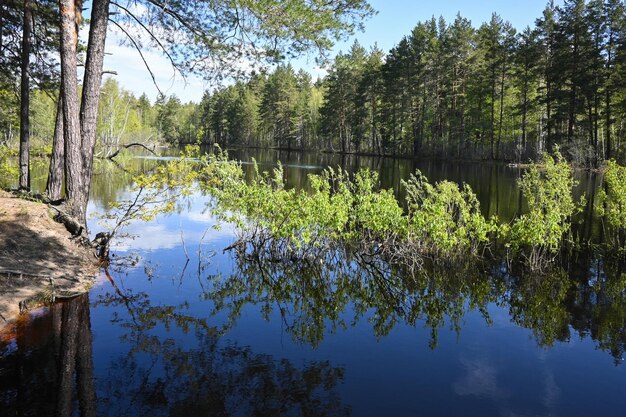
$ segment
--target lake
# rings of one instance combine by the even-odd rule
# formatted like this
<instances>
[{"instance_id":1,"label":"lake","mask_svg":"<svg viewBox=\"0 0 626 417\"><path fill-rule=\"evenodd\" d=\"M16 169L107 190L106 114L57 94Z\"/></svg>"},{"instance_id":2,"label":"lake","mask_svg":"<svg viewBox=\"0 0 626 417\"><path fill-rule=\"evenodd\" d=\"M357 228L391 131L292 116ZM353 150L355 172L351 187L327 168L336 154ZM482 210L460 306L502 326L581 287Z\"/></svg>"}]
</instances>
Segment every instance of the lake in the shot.
<instances>
[{"instance_id":1,"label":"lake","mask_svg":"<svg viewBox=\"0 0 626 417\"><path fill-rule=\"evenodd\" d=\"M622 363L626 338L626 277L622 262L603 258L590 249L565 257L563 265L547 275L517 274L504 261L490 260L479 266L465 265L456 270L433 267L425 276L407 277L361 269L345 258L306 265L262 259L252 260L224 250L237 239L237 230L227 223L216 228L216 220L206 208L212 197L198 192L176 210L147 223L136 222L124 229L128 236L114 244L112 265L101 273L89 294L40 309L16 323L10 337L0 337L0 414L8 416L87 415L110 416L345 416L460 416L619 416L626 410L626 365ZM307 189L307 175L333 165L352 172L364 166L380 173L382 185L403 197L400 181L419 168L431 181L444 179L468 183L478 195L484 213L508 221L526 208L515 183L523 171L502 164L431 161L261 150L237 150L230 153L249 167L253 157L264 170L283 162L288 187ZM163 157L139 156L116 165L105 161L98 164L89 207L91 233L99 231L98 214L108 211L114 201L127 197L132 178L127 168L148 170L174 154L164 150ZM590 209L600 180L596 174L579 172L576 193L587 195L587 210L580 215L573 233L586 242L602 241L602 227ZM45 172L41 167L33 173L35 188L45 185Z\"/></svg>"}]
</instances>

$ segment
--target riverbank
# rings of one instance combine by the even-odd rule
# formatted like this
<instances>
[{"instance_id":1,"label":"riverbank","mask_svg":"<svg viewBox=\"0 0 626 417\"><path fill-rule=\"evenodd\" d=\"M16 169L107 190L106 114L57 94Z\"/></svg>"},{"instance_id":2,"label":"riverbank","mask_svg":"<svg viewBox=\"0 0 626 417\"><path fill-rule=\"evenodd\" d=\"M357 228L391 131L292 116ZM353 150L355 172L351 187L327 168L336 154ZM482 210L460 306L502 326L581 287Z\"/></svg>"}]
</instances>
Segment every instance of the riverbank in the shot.
<instances>
[{"instance_id":1,"label":"riverbank","mask_svg":"<svg viewBox=\"0 0 626 417\"><path fill-rule=\"evenodd\" d=\"M71 239L71 235L62 224L55 222L50 215L48 207L44 204L17 198L9 193L0 190L0 325L17 317L20 312L48 303L56 299L68 297L87 291L92 285L99 270L92 250L84 247Z\"/></svg>"}]
</instances>

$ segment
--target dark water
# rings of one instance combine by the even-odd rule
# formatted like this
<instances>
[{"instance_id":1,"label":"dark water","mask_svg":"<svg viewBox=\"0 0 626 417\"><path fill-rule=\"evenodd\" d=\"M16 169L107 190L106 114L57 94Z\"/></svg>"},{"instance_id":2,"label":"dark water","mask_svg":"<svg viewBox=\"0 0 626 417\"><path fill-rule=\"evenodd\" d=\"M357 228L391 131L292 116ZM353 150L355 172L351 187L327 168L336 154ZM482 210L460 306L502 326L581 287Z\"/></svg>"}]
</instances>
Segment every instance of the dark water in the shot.
<instances>
[{"instance_id":1,"label":"dark water","mask_svg":"<svg viewBox=\"0 0 626 417\"><path fill-rule=\"evenodd\" d=\"M266 416L287 415L330 416L432 415L451 416L622 416L626 409L626 365L622 363L626 336L626 276L620 263L588 253L577 254L548 276L517 275L498 262L480 267L469 265L458 270L431 270L428 275L406 279L390 273L378 274L342 260L313 265L279 264L263 259L251 262L223 250L237 238L229 224L214 230L215 221L205 208L210 197L197 194L174 214L161 216L153 222L132 224L126 231L135 237L120 242L114 250L116 260L88 295L54 305L14 325L13 336L0 339L0 416L74 414L110 416ZM478 195L484 212L508 220L524 208L515 184L520 170L502 165L461 163L456 164L307 153L280 153L269 151L237 151L233 156L248 162L252 156L264 167L272 167L278 158L283 162L289 186L306 188L306 175L331 164L352 171L364 166L379 171L384 187L393 187L401 198L400 180L419 168L432 180L446 179L468 182ZM94 182L90 212L105 212L113 201L124 197L131 178L121 167L101 164ZM601 232L591 213L585 213L575 232L587 239L597 239ZM586 192L591 205L599 178L580 172L578 192ZM149 157L126 161L123 166L148 169L161 162ZM91 231L98 231L97 219L91 219Z\"/></svg>"}]
</instances>

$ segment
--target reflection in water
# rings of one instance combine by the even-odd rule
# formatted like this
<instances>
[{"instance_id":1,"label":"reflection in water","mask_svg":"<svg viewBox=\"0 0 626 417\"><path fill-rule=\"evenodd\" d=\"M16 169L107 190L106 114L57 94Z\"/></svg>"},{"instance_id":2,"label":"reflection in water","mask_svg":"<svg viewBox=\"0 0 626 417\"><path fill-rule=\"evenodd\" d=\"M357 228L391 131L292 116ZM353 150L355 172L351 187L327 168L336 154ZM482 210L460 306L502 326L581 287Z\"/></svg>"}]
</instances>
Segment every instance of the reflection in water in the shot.
<instances>
[{"instance_id":1,"label":"reflection in water","mask_svg":"<svg viewBox=\"0 0 626 417\"><path fill-rule=\"evenodd\" d=\"M28 319L24 317L7 329L0 348L2 353L0 371L0 408L5 416L72 416L76 407L82 416L88 417L96 416L96 402L93 371L92 344L90 324L89 298L87 294L52 305L45 314Z\"/></svg>"},{"instance_id":2,"label":"reflection in water","mask_svg":"<svg viewBox=\"0 0 626 417\"><path fill-rule=\"evenodd\" d=\"M293 258L288 253L279 258L275 251L248 245L239 247L235 254L236 272L228 277L209 277L210 284L203 297L213 302L212 316L227 312L229 320L222 332L235 326L243 308L249 304L258 306L264 318L269 320L274 310L278 310L285 329L297 342L318 346L327 335L356 324L364 317L369 322L376 337L386 336L398 324L414 326L421 322L431 330L430 347L436 347L438 331L447 323L457 334L462 331L464 314L478 309L487 324L491 323L487 305L494 304L508 308L511 321L531 330L539 346L552 347L556 341L568 342L574 330L582 337L590 336L601 350L609 352L617 364L621 364L626 343L626 274L608 269L619 268L620 260L616 260L608 267L598 260L589 260L591 279L577 278L561 268L539 275L514 275L503 263L489 273L474 263L451 265L430 264L414 274L407 274L379 259L353 256L338 249L324 259Z\"/></svg>"},{"instance_id":3,"label":"reflection in water","mask_svg":"<svg viewBox=\"0 0 626 417\"><path fill-rule=\"evenodd\" d=\"M558 270L551 273L539 275L527 275L522 278L515 277L510 279L508 302L511 319L520 326L531 329L540 346L552 346L556 340L565 341L569 339L569 315L564 301L572 284L564 270Z\"/></svg>"},{"instance_id":4,"label":"reflection in water","mask_svg":"<svg viewBox=\"0 0 626 417\"><path fill-rule=\"evenodd\" d=\"M256 354L250 349L235 345L219 346L215 337L205 333L197 335L197 348L181 347L172 340L161 341L151 337L127 356L116 359L109 370L102 387L104 398L101 404L101 415L195 416L200 415L223 416L269 416L292 415L315 416L336 416L349 415L349 410L340 400L334 389L343 376L343 369L333 367L327 362L313 362L298 368L286 360L276 360L271 355Z\"/></svg>"},{"instance_id":5,"label":"reflection in water","mask_svg":"<svg viewBox=\"0 0 626 417\"><path fill-rule=\"evenodd\" d=\"M470 396L487 397L496 401L505 397L508 395L497 381L498 373L496 367L484 359L472 359L462 358L461 362L466 371L465 375L457 380L453 385L455 393L462 396Z\"/></svg>"},{"instance_id":6,"label":"reflection in water","mask_svg":"<svg viewBox=\"0 0 626 417\"><path fill-rule=\"evenodd\" d=\"M232 343L220 343L219 333L204 320L196 318L186 312L188 305L166 306L153 305L147 294L122 290L107 272L113 291L102 295L94 306L123 306L128 314L123 318L116 315L113 319L115 324L126 329L121 341L130 344L129 352L114 360L102 382L98 415L116 415L185 416L192 415L247 416L290 415L295 413L306 416L338 416L350 414L348 409L333 390L343 377L343 369L334 367L327 361L312 361L299 368L287 360L278 360L269 355L254 353L251 348L238 346ZM178 344L175 339L165 337L158 329L163 327L171 331L178 329L184 334L193 333L195 341Z\"/></svg>"},{"instance_id":7,"label":"reflection in water","mask_svg":"<svg viewBox=\"0 0 626 417\"><path fill-rule=\"evenodd\" d=\"M455 274L433 265L415 276L406 276L381 262L373 263L346 256L329 262L295 262L262 253L238 252L234 254L237 267L230 277L205 277L203 299L210 301L214 309L209 317L195 317L186 301L175 305L155 303L147 292L122 287L108 274L110 287L95 300L91 308L116 307L110 323L121 330L120 339L106 342L126 346L107 362L99 374L96 400L88 299L86 295L51 306L46 313L15 324L11 338L3 338L0 381L0 403L4 415L172 415L300 415L323 416L349 415L351 407L343 402L336 388L344 381L346 370L326 360L296 364L223 339L237 323L246 305L256 305L267 320L277 316L271 312L277 310L285 329L296 342L318 346L325 337L365 319L377 337L388 336L396 325L416 326L421 322L431 329L431 348L437 344L437 333L446 322L457 332L461 332L466 313L479 309L489 324L488 304L507 306L512 321L532 331L540 347L571 339L572 331L596 341L597 347L612 354L620 364L625 344L626 277L618 265L592 261L590 280L576 280L561 269L550 275L517 277L501 266L490 275L476 268L460 267ZM487 398L503 407L511 396L493 360L481 354L459 357L463 373L451 382L453 391L460 397ZM561 394L553 375L545 371L543 405L551 410ZM224 323L209 318L224 313L229 317Z\"/></svg>"},{"instance_id":8,"label":"reflection in water","mask_svg":"<svg viewBox=\"0 0 626 417\"><path fill-rule=\"evenodd\" d=\"M398 324L414 326L422 319L431 330L431 346L437 346L437 330L444 325L447 319L455 330L460 331L462 317L467 310L479 309L489 322L486 304L496 300L495 281L485 280L476 265L459 265L454 269L437 265L423 269L418 274L408 276L380 259L357 254L353 257L339 249L326 254L324 258L296 258L284 253L281 257L266 247L252 249L242 246L236 253L237 268L232 276L214 278L211 288L203 295L214 303L214 315L227 311L229 319L227 327L233 327L245 304L258 305L264 318L268 320L274 309L278 309L286 330L296 341L317 346L327 334L357 323L363 317L371 323L375 337L384 337Z\"/></svg>"},{"instance_id":9,"label":"reflection in water","mask_svg":"<svg viewBox=\"0 0 626 417\"><path fill-rule=\"evenodd\" d=\"M616 365L623 363L626 346L626 276L623 259L607 259L603 261L595 260L590 262L589 273L582 276L589 279L579 280L573 295L568 298L567 305L571 316L570 326L582 337L590 337L598 342L598 348L611 353Z\"/></svg>"}]
</instances>

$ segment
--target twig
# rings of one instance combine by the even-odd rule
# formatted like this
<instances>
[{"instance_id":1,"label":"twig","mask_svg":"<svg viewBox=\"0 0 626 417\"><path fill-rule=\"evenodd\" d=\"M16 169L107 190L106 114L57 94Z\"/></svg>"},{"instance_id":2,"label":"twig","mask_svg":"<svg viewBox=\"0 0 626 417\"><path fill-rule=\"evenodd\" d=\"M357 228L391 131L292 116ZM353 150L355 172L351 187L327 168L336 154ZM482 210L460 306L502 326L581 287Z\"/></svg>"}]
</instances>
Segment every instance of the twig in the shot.
<instances>
[{"instance_id":1,"label":"twig","mask_svg":"<svg viewBox=\"0 0 626 417\"><path fill-rule=\"evenodd\" d=\"M184 233L182 227L182 225L179 225L180 229L181 238L182 244L187 261L188 263L189 261L189 255L186 246L184 238Z\"/></svg>"}]
</instances>

